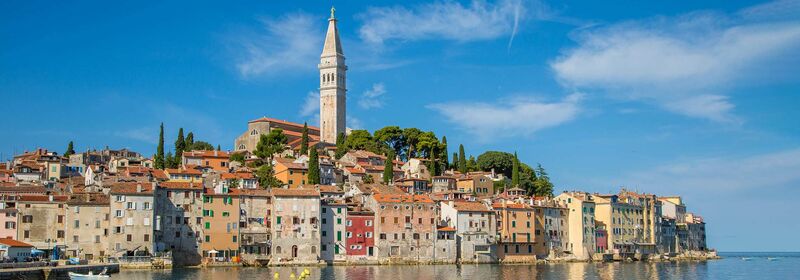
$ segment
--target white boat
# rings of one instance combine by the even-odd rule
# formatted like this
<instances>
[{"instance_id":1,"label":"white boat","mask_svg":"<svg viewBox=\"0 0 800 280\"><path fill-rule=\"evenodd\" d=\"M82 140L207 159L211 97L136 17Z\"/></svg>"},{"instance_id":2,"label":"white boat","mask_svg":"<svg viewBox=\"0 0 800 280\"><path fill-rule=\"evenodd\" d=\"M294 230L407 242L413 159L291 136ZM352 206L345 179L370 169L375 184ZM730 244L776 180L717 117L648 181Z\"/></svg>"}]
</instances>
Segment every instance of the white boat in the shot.
<instances>
[{"instance_id":1,"label":"white boat","mask_svg":"<svg viewBox=\"0 0 800 280\"><path fill-rule=\"evenodd\" d=\"M106 269L104 269L100 274L94 275L91 271L87 274L73 273L75 272L68 272L70 279L76 280L80 280L87 279L85 280L94 279L110 279L110 275L106 275Z\"/></svg>"},{"instance_id":2,"label":"white boat","mask_svg":"<svg viewBox=\"0 0 800 280\"><path fill-rule=\"evenodd\" d=\"M770 261L774 261L780 259L776 257L768 257L767 259Z\"/></svg>"},{"instance_id":3,"label":"white boat","mask_svg":"<svg viewBox=\"0 0 800 280\"><path fill-rule=\"evenodd\" d=\"M740 258L745 261L748 261L752 259L753 258L745 257Z\"/></svg>"}]
</instances>

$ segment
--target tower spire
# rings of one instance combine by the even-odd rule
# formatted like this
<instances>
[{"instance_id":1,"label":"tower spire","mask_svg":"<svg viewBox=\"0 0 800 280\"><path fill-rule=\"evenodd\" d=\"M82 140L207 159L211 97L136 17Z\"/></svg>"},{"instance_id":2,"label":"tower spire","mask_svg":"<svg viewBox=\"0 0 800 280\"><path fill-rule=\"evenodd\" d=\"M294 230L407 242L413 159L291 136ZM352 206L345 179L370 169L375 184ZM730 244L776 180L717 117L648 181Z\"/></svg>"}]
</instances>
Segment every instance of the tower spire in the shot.
<instances>
[{"instance_id":1,"label":"tower spire","mask_svg":"<svg viewBox=\"0 0 800 280\"><path fill-rule=\"evenodd\" d=\"M331 12L330 16L330 19L335 19L335 8L333 5L330 11Z\"/></svg>"},{"instance_id":2,"label":"tower spire","mask_svg":"<svg viewBox=\"0 0 800 280\"><path fill-rule=\"evenodd\" d=\"M335 143L337 136L341 133L346 133L346 74L347 68L338 32L337 23L335 16L335 8L332 7L326 36L318 67L320 71L320 119L321 141L328 143Z\"/></svg>"}]
</instances>

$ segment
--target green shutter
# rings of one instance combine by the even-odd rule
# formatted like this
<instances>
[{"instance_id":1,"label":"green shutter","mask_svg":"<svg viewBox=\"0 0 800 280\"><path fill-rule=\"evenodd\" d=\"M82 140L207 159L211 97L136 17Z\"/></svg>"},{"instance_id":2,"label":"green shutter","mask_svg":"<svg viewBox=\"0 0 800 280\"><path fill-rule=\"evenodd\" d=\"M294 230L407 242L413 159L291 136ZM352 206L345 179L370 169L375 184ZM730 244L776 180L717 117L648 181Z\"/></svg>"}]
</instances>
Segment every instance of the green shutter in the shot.
<instances>
[{"instance_id":1,"label":"green shutter","mask_svg":"<svg viewBox=\"0 0 800 280\"><path fill-rule=\"evenodd\" d=\"M341 241L341 231L337 231L337 241Z\"/></svg>"},{"instance_id":2,"label":"green shutter","mask_svg":"<svg viewBox=\"0 0 800 280\"><path fill-rule=\"evenodd\" d=\"M206 222L205 225L205 229L210 229L210 222Z\"/></svg>"},{"instance_id":3,"label":"green shutter","mask_svg":"<svg viewBox=\"0 0 800 280\"><path fill-rule=\"evenodd\" d=\"M277 216L277 222L275 223L280 224L281 224L281 216Z\"/></svg>"}]
</instances>

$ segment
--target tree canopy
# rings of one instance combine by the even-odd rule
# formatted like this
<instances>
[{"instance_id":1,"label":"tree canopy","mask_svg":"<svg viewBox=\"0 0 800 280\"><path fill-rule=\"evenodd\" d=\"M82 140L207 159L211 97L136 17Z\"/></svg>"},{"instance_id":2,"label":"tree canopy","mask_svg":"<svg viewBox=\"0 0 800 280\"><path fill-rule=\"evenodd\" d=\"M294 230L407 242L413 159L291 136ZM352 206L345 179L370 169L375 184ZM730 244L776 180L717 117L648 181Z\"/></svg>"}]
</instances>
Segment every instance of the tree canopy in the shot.
<instances>
[{"instance_id":1,"label":"tree canopy","mask_svg":"<svg viewBox=\"0 0 800 280\"><path fill-rule=\"evenodd\" d=\"M321 178L320 179L319 157L316 148L312 148L310 151L308 166L308 183L311 185L320 184Z\"/></svg>"},{"instance_id":2,"label":"tree canopy","mask_svg":"<svg viewBox=\"0 0 800 280\"><path fill-rule=\"evenodd\" d=\"M73 141L69 141L67 148L63 155L63 157L67 158L71 155L75 154Z\"/></svg>"},{"instance_id":3,"label":"tree canopy","mask_svg":"<svg viewBox=\"0 0 800 280\"><path fill-rule=\"evenodd\" d=\"M257 156L263 160L271 160L274 154L280 153L284 151L288 142L288 137L284 134L282 129L276 128L271 130L268 134L261 134L259 141L254 152L256 156Z\"/></svg>"},{"instance_id":4,"label":"tree canopy","mask_svg":"<svg viewBox=\"0 0 800 280\"><path fill-rule=\"evenodd\" d=\"M164 141L164 130L163 121L160 126L160 129L157 150L156 154L154 157L154 164L156 169L164 169L165 167Z\"/></svg>"}]
</instances>

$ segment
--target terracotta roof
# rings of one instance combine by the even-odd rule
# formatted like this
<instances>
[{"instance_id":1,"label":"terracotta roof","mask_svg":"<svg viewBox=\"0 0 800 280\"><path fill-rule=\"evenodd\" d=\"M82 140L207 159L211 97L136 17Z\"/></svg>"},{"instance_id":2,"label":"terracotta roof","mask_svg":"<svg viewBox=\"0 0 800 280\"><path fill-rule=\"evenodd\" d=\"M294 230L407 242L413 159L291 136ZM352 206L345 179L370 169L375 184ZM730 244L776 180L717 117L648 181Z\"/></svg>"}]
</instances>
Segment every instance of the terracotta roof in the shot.
<instances>
[{"instance_id":1,"label":"terracotta roof","mask_svg":"<svg viewBox=\"0 0 800 280\"><path fill-rule=\"evenodd\" d=\"M491 211L487 206L482 203L478 202L456 201L453 204L454 208L460 211L479 212L491 212Z\"/></svg>"},{"instance_id":2,"label":"terracotta roof","mask_svg":"<svg viewBox=\"0 0 800 280\"><path fill-rule=\"evenodd\" d=\"M300 188L295 189L291 189L273 188L271 191L273 196L290 197L319 197L319 192L314 189Z\"/></svg>"},{"instance_id":3,"label":"terracotta roof","mask_svg":"<svg viewBox=\"0 0 800 280\"><path fill-rule=\"evenodd\" d=\"M221 158L229 158L230 154L224 151L208 150L194 150L192 151L188 151L181 153L185 157L200 157Z\"/></svg>"},{"instance_id":4,"label":"terracotta roof","mask_svg":"<svg viewBox=\"0 0 800 280\"><path fill-rule=\"evenodd\" d=\"M0 193L37 193L44 194L49 191L43 186L15 186L15 183L9 182L9 186L3 185L5 184L0 184Z\"/></svg>"},{"instance_id":5,"label":"terracotta roof","mask_svg":"<svg viewBox=\"0 0 800 280\"><path fill-rule=\"evenodd\" d=\"M331 185L319 185L319 190L320 192L335 193L343 193L343 192L339 187Z\"/></svg>"},{"instance_id":6,"label":"terracotta roof","mask_svg":"<svg viewBox=\"0 0 800 280\"><path fill-rule=\"evenodd\" d=\"M50 201L50 197L49 195L27 194L20 194L22 195L18 195L18 197L17 201L32 202L48 202ZM52 195L53 202L66 202L69 198L69 196L65 195Z\"/></svg>"},{"instance_id":7,"label":"terracotta roof","mask_svg":"<svg viewBox=\"0 0 800 280\"><path fill-rule=\"evenodd\" d=\"M290 122L283 120L276 119L274 118L263 117L261 118L249 121L248 123L263 122L271 122L278 123L290 126L294 126L299 128L302 129L304 125L302 124ZM314 126L308 126L309 132L314 131L318 132L319 134L319 128Z\"/></svg>"},{"instance_id":8,"label":"terracotta roof","mask_svg":"<svg viewBox=\"0 0 800 280\"><path fill-rule=\"evenodd\" d=\"M202 172L198 170L191 168L187 169L165 169L164 171L168 174L181 174L198 175L202 175Z\"/></svg>"},{"instance_id":9,"label":"terracotta roof","mask_svg":"<svg viewBox=\"0 0 800 280\"><path fill-rule=\"evenodd\" d=\"M363 150L356 150L354 151L347 152L357 158L367 158L372 157L376 158L385 159L386 157L387 156L380 155L369 151Z\"/></svg>"},{"instance_id":10,"label":"terracotta roof","mask_svg":"<svg viewBox=\"0 0 800 280\"><path fill-rule=\"evenodd\" d=\"M456 231L456 229L455 228L446 226L447 227L441 227L437 228L437 231Z\"/></svg>"},{"instance_id":11,"label":"terracotta roof","mask_svg":"<svg viewBox=\"0 0 800 280\"><path fill-rule=\"evenodd\" d=\"M153 190L151 183L126 182L119 182L113 183L109 186L111 194L148 194L152 194ZM137 186L141 184L141 192L137 192Z\"/></svg>"},{"instance_id":12,"label":"terracotta roof","mask_svg":"<svg viewBox=\"0 0 800 280\"><path fill-rule=\"evenodd\" d=\"M296 163L295 164L294 159L290 159L286 158L277 157L273 159L275 162L285 166L289 169L300 169L305 170L308 168L302 163Z\"/></svg>"},{"instance_id":13,"label":"terracotta roof","mask_svg":"<svg viewBox=\"0 0 800 280\"><path fill-rule=\"evenodd\" d=\"M152 176L157 179L164 179L164 180L168 179L168 177L164 170L155 169L151 171Z\"/></svg>"},{"instance_id":14,"label":"terracotta roof","mask_svg":"<svg viewBox=\"0 0 800 280\"><path fill-rule=\"evenodd\" d=\"M0 238L0 244L2 244L6 245L10 247L35 247L31 245L23 242L8 238Z\"/></svg>"},{"instance_id":15,"label":"terracotta roof","mask_svg":"<svg viewBox=\"0 0 800 280\"><path fill-rule=\"evenodd\" d=\"M162 182L158 183L159 187L167 189L201 189L203 188L202 184L198 183L188 182Z\"/></svg>"},{"instance_id":16,"label":"terracotta roof","mask_svg":"<svg viewBox=\"0 0 800 280\"><path fill-rule=\"evenodd\" d=\"M373 196L375 200L379 203L433 203L433 200L429 197L425 195L391 194L382 194L378 193Z\"/></svg>"},{"instance_id":17,"label":"terracotta roof","mask_svg":"<svg viewBox=\"0 0 800 280\"><path fill-rule=\"evenodd\" d=\"M352 174L365 174L365 172L358 168L346 168L347 171Z\"/></svg>"},{"instance_id":18,"label":"terracotta roof","mask_svg":"<svg viewBox=\"0 0 800 280\"><path fill-rule=\"evenodd\" d=\"M237 172L233 173L223 173L221 174L221 178L225 180L232 179L253 179L255 178L253 174L248 172Z\"/></svg>"},{"instance_id":19,"label":"terracotta roof","mask_svg":"<svg viewBox=\"0 0 800 280\"><path fill-rule=\"evenodd\" d=\"M67 203L69 205L109 205L109 196L102 194L95 193L93 194L83 194L75 195L71 196Z\"/></svg>"},{"instance_id":20,"label":"terracotta roof","mask_svg":"<svg viewBox=\"0 0 800 280\"><path fill-rule=\"evenodd\" d=\"M244 196L253 196L266 197L271 196L271 191L268 189L241 189L241 194Z\"/></svg>"}]
</instances>

